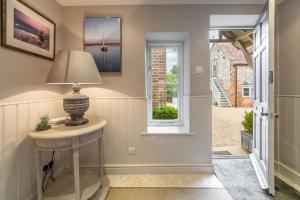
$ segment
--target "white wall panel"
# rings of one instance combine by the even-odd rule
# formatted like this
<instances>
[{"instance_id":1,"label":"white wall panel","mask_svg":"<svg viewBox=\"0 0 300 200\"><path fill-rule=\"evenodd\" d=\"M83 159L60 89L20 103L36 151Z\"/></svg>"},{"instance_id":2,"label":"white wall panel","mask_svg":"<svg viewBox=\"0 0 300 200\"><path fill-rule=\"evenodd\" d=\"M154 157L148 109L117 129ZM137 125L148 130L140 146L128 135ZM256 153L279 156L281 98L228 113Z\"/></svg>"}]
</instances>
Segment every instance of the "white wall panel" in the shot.
<instances>
[{"instance_id":1,"label":"white wall panel","mask_svg":"<svg viewBox=\"0 0 300 200\"><path fill-rule=\"evenodd\" d=\"M211 144L211 138L205 136L210 129L211 120L208 113L210 113L210 96L191 97L191 104L194 108L190 113L193 119L191 126L193 135L146 135L140 134L147 132L147 110L146 99L137 97L101 98L92 98L90 111L88 113L89 115L100 116L104 117L109 123L104 130L105 164L110 165L123 165L134 164L136 165L171 164L193 163L198 164L211 164L211 151L207 151ZM82 166L93 166L97 165L98 155L98 148L97 143L81 148L81 162ZM128 147L133 147L137 150L135 155L128 155Z\"/></svg>"},{"instance_id":2,"label":"white wall panel","mask_svg":"<svg viewBox=\"0 0 300 200\"><path fill-rule=\"evenodd\" d=\"M12 103L6 104L0 104L0 192L0 200L22 200L32 198L35 193L36 189L35 168L32 144L32 140L28 137L28 133L33 130L41 115L40 113L44 114L48 114L52 117L56 117L61 115L61 100L44 100L46 101ZM57 158L57 166L61 165L61 158L58 153ZM44 155L45 162L49 160L49 155Z\"/></svg>"},{"instance_id":3,"label":"white wall panel","mask_svg":"<svg viewBox=\"0 0 300 200\"><path fill-rule=\"evenodd\" d=\"M134 100L132 99L126 99L126 136L127 140L126 141L127 147L134 147L135 143L135 139L134 134L132 134L134 131L135 125L134 125L135 123L133 109L134 111ZM133 164L134 162L135 164L135 157L133 156L127 156L127 163Z\"/></svg>"},{"instance_id":4,"label":"white wall panel","mask_svg":"<svg viewBox=\"0 0 300 200\"><path fill-rule=\"evenodd\" d=\"M197 164L207 167L211 164L210 152L202 153L210 144L212 138L203 138L207 133L207 124L211 122L207 115L210 111L210 96L205 97L196 97L191 98L191 104L194 109L190 114L193 118L191 126L193 135L143 135L147 130L147 107L145 98L134 97L130 98L126 97L114 98L91 98L91 107L87 114L91 116L101 116L107 120L108 124L104 131L105 163L107 165L124 166L132 164L138 166L173 166L177 167L182 165ZM0 199L11 199L22 200L28 198L35 194L36 187L34 159L31 139L28 137L28 133L33 130L41 115L47 114L51 117L55 117L65 115L62 110L62 100L44 100L46 101L11 104L4 104L0 105L0 153L0 191L5 191L0 193ZM98 155L99 151L97 142L80 149L81 166L95 166L98 162ZM68 157L69 153L62 154L57 151L56 162L56 168L62 167L68 162L63 162L64 158ZM136 147L136 155L128 155L128 147ZM48 162L50 158L51 154L43 154L43 161Z\"/></svg>"},{"instance_id":5,"label":"white wall panel","mask_svg":"<svg viewBox=\"0 0 300 200\"><path fill-rule=\"evenodd\" d=\"M277 170L277 174L282 175L280 176L286 177L286 175L280 173L284 173L283 168L286 167L287 172L290 168L299 174L300 170L300 133L299 135L300 125L299 121L300 117L300 97L298 96L288 95L284 96L285 95L278 97L279 105L279 111L280 115L279 122L279 130L277 133L275 144L276 154L276 160L281 166L276 168L282 171ZM300 180L299 176L297 177L294 175L296 179Z\"/></svg>"},{"instance_id":6,"label":"white wall panel","mask_svg":"<svg viewBox=\"0 0 300 200\"><path fill-rule=\"evenodd\" d=\"M1 153L5 145L4 142L4 106L0 106L0 153Z\"/></svg>"}]
</instances>

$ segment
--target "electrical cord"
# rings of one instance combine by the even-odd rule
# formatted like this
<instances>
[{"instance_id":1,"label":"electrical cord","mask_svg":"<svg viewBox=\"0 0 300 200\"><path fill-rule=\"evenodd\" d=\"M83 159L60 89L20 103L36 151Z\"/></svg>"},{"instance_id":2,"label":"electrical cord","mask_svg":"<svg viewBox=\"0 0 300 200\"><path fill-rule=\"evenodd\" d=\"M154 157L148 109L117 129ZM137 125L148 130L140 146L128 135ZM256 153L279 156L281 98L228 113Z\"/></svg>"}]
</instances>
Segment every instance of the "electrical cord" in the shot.
<instances>
[{"instance_id":1,"label":"electrical cord","mask_svg":"<svg viewBox=\"0 0 300 200\"><path fill-rule=\"evenodd\" d=\"M54 172L53 168L55 160L55 151L52 152L52 157L50 162L46 165L43 166L44 178L43 176L42 187L42 191L45 192L48 186L50 179L53 183L56 179L54 177ZM47 180L46 182L46 178L48 178Z\"/></svg>"}]
</instances>

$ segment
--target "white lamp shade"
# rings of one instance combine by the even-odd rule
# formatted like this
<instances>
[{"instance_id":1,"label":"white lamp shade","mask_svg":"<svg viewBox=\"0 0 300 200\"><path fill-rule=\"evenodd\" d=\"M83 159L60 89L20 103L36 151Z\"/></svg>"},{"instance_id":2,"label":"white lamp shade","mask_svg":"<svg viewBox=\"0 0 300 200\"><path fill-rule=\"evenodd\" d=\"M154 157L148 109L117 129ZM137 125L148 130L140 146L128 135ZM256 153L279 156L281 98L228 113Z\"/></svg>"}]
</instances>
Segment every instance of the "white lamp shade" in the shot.
<instances>
[{"instance_id":1,"label":"white lamp shade","mask_svg":"<svg viewBox=\"0 0 300 200\"><path fill-rule=\"evenodd\" d=\"M82 51L72 50L60 50L57 55L55 59L51 70L45 83L54 84L71 84L75 83L84 84L101 84L102 80L99 72L96 65L93 57L90 53Z\"/></svg>"}]
</instances>

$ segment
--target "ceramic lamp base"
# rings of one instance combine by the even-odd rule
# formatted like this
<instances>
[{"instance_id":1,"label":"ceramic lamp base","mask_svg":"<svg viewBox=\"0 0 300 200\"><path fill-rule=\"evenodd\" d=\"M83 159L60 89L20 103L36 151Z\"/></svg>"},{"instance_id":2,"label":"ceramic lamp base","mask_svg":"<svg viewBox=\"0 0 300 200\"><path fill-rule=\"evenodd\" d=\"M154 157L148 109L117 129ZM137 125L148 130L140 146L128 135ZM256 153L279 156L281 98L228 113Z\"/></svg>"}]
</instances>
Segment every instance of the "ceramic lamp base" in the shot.
<instances>
[{"instance_id":1,"label":"ceramic lamp base","mask_svg":"<svg viewBox=\"0 0 300 200\"><path fill-rule=\"evenodd\" d=\"M89 106L89 97L88 97L85 95L80 93L80 85L78 84L74 84L72 88L73 89L73 93L71 96L64 98L63 104L65 112L66 112L70 115L71 119L67 120L65 123L66 126L79 126L85 124L89 122L88 119L84 118L84 113L88 110Z\"/></svg>"},{"instance_id":2,"label":"ceramic lamp base","mask_svg":"<svg viewBox=\"0 0 300 200\"><path fill-rule=\"evenodd\" d=\"M66 121L65 120L65 125L68 126L78 126L83 125L88 123L90 121L86 118L82 117L83 118L73 119L72 118Z\"/></svg>"}]
</instances>

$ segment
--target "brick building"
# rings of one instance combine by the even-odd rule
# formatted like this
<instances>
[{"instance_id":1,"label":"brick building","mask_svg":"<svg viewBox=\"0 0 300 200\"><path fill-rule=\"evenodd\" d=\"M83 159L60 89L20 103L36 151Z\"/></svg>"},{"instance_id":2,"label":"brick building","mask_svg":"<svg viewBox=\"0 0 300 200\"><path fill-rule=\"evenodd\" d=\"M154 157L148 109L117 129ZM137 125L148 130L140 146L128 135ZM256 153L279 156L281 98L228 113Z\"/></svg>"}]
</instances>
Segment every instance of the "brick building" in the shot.
<instances>
[{"instance_id":1,"label":"brick building","mask_svg":"<svg viewBox=\"0 0 300 200\"><path fill-rule=\"evenodd\" d=\"M230 43L217 43L212 45L211 50L211 78L215 78L221 87L230 102L231 106L242 107L251 107L253 102L252 98L253 90L253 71L252 67L248 65L243 53ZM247 48L248 51L252 51L251 48Z\"/></svg>"},{"instance_id":2,"label":"brick building","mask_svg":"<svg viewBox=\"0 0 300 200\"><path fill-rule=\"evenodd\" d=\"M166 66L166 49L164 48L153 48L151 53L152 59L152 87L152 103L153 107L156 107L160 105L165 105L167 101L167 87L166 82L167 84L166 75L167 71Z\"/></svg>"}]
</instances>

